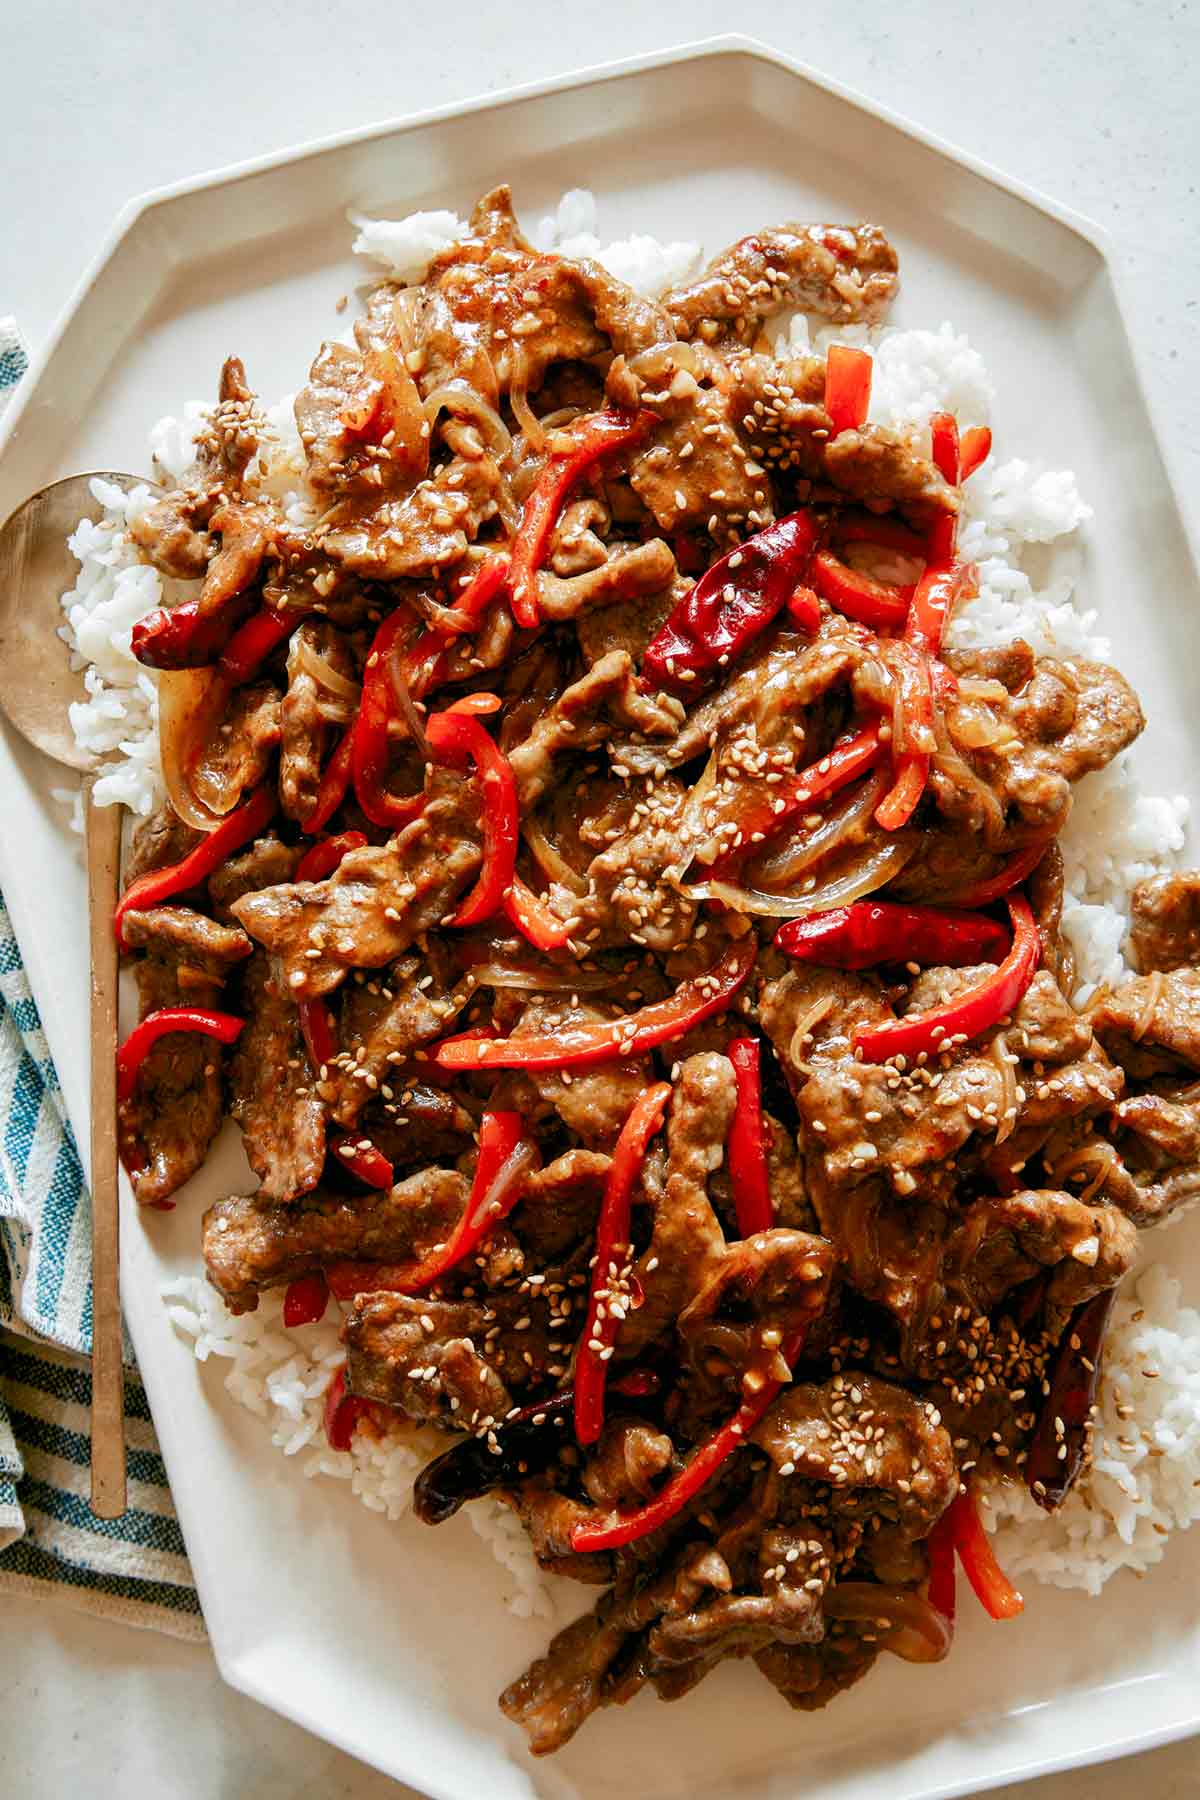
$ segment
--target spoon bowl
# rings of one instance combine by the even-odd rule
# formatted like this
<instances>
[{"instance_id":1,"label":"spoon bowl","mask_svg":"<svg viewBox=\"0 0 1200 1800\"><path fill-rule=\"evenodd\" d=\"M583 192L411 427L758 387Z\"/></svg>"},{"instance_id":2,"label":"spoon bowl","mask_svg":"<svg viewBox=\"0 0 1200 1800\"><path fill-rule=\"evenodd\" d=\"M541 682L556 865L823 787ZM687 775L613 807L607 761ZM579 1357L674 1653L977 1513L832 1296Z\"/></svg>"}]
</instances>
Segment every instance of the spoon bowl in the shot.
<instances>
[{"instance_id":1,"label":"spoon bowl","mask_svg":"<svg viewBox=\"0 0 1200 1800\"><path fill-rule=\"evenodd\" d=\"M119 1518L127 1504L118 1265L119 1235L116 1131L117 949L112 923L119 885L121 809L94 805L91 774L95 759L76 744L67 709L87 696L82 667L76 669L62 630L61 595L74 584L77 566L67 541L81 518L99 519L104 508L91 492L94 472L62 479L36 492L0 527L0 710L30 743L55 761L84 772L84 821L88 882L91 983L91 1089L90 1178L92 1209L92 1321L91 1506L98 1518ZM140 483L137 476L106 471L98 477L127 491Z\"/></svg>"},{"instance_id":2,"label":"spoon bowl","mask_svg":"<svg viewBox=\"0 0 1200 1800\"><path fill-rule=\"evenodd\" d=\"M66 477L39 490L15 510L0 530L0 710L30 743L57 762L84 772L92 767L93 757L76 744L69 720L69 705L87 698L82 668L75 669L61 630L64 620L59 597L73 585L78 566L68 547L68 538L82 517L98 520L105 511L90 489L97 478L128 491L146 479L110 470Z\"/></svg>"}]
</instances>

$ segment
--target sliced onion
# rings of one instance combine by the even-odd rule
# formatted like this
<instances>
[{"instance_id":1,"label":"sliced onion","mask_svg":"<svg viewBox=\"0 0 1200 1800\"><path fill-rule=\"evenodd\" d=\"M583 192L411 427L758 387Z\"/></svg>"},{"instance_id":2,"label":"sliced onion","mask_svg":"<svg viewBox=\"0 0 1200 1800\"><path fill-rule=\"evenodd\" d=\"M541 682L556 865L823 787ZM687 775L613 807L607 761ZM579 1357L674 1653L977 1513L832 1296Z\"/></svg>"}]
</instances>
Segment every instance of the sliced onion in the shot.
<instances>
[{"instance_id":1,"label":"sliced onion","mask_svg":"<svg viewBox=\"0 0 1200 1800\"><path fill-rule=\"evenodd\" d=\"M193 772L227 706L232 685L211 668L193 670L161 671L158 678L158 698L160 753L167 792L172 808L185 823L200 831L209 832L220 822L220 815L204 803L193 789ZM229 809L237 802L239 795L233 794Z\"/></svg>"},{"instance_id":2,"label":"sliced onion","mask_svg":"<svg viewBox=\"0 0 1200 1800\"><path fill-rule=\"evenodd\" d=\"M512 446L512 437L500 414L473 388L466 383L456 381L436 387L425 399L423 405L424 417L432 429L438 415L444 409L456 415L468 414L481 426L490 442L495 459L500 460L507 456Z\"/></svg>"},{"instance_id":3,"label":"sliced onion","mask_svg":"<svg viewBox=\"0 0 1200 1800\"><path fill-rule=\"evenodd\" d=\"M823 817L819 826L795 834L780 848L756 860L745 872L768 889L786 885L848 841L867 824L891 782L890 770L876 770L849 793L839 806Z\"/></svg>"},{"instance_id":4,"label":"sliced onion","mask_svg":"<svg viewBox=\"0 0 1200 1800\"><path fill-rule=\"evenodd\" d=\"M1017 734L1007 722L996 717L988 706L961 699L947 720L947 730L954 741L968 749L990 749L1017 742Z\"/></svg>"},{"instance_id":5,"label":"sliced onion","mask_svg":"<svg viewBox=\"0 0 1200 1800\"><path fill-rule=\"evenodd\" d=\"M491 962L472 966L470 972L478 986L533 992L547 991L582 992L604 991L611 988L613 979L611 972L603 970L584 971L571 967L563 968L548 966L538 969Z\"/></svg>"},{"instance_id":6,"label":"sliced onion","mask_svg":"<svg viewBox=\"0 0 1200 1800\"><path fill-rule=\"evenodd\" d=\"M1095 1141L1069 1154L1048 1171L1055 1184L1061 1187L1066 1178L1082 1169L1093 1169L1097 1172L1085 1185L1078 1197L1081 1201L1087 1201L1098 1191L1121 1164L1121 1158L1113 1145L1103 1141Z\"/></svg>"},{"instance_id":7,"label":"sliced onion","mask_svg":"<svg viewBox=\"0 0 1200 1800\"><path fill-rule=\"evenodd\" d=\"M527 395L528 370L524 354L514 344L512 350L509 400L514 417L520 426L529 448L537 453L545 448L545 429L530 407Z\"/></svg>"},{"instance_id":8,"label":"sliced onion","mask_svg":"<svg viewBox=\"0 0 1200 1800\"><path fill-rule=\"evenodd\" d=\"M471 1224L474 1227L507 1210L507 1198L514 1185L523 1181L527 1175L541 1161L537 1146L528 1139L521 1139L501 1165L491 1183L474 1209Z\"/></svg>"},{"instance_id":9,"label":"sliced onion","mask_svg":"<svg viewBox=\"0 0 1200 1800\"><path fill-rule=\"evenodd\" d=\"M827 993L819 998L804 1012L794 1029L789 1045L788 1055L791 1064L802 1072L808 1071L806 1045L814 1029L831 1011L834 1003L834 995Z\"/></svg>"},{"instance_id":10,"label":"sliced onion","mask_svg":"<svg viewBox=\"0 0 1200 1800\"><path fill-rule=\"evenodd\" d=\"M1156 970L1150 975L1146 999L1134 1024L1131 1034L1134 1042L1141 1042L1151 1025L1161 997L1164 983L1163 971Z\"/></svg>"},{"instance_id":11,"label":"sliced onion","mask_svg":"<svg viewBox=\"0 0 1200 1800\"><path fill-rule=\"evenodd\" d=\"M938 1662L948 1654L952 1638L952 1625L923 1595L914 1590L857 1581L844 1581L827 1590L821 1603L826 1619L843 1619L872 1625L884 1646L905 1660L917 1662Z\"/></svg>"},{"instance_id":12,"label":"sliced onion","mask_svg":"<svg viewBox=\"0 0 1200 1800\"><path fill-rule=\"evenodd\" d=\"M934 704L934 726L936 745L931 765L954 785L975 796L982 810L984 825L982 834L985 844L997 843L1004 832L1004 811L995 793L952 744L946 719L935 697Z\"/></svg>"},{"instance_id":13,"label":"sliced onion","mask_svg":"<svg viewBox=\"0 0 1200 1800\"><path fill-rule=\"evenodd\" d=\"M397 642L387 655L386 670L394 699L408 729L410 736L424 763L428 765L435 759L421 718L403 673L402 662L406 647Z\"/></svg>"},{"instance_id":14,"label":"sliced onion","mask_svg":"<svg viewBox=\"0 0 1200 1800\"><path fill-rule=\"evenodd\" d=\"M549 839L535 819L531 817L522 821L521 830L530 852L547 878L567 888L579 897L588 892L588 881L584 876L575 871Z\"/></svg>"},{"instance_id":15,"label":"sliced onion","mask_svg":"<svg viewBox=\"0 0 1200 1800\"><path fill-rule=\"evenodd\" d=\"M292 654L289 659L311 676L322 687L351 706L356 707L359 701L361 690L360 685L339 673L312 644L305 632L299 632L294 636Z\"/></svg>"},{"instance_id":16,"label":"sliced onion","mask_svg":"<svg viewBox=\"0 0 1200 1800\"><path fill-rule=\"evenodd\" d=\"M995 1141L997 1146L1005 1142L1015 1127L1018 1111L1017 1085L1013 1063L1010 1058L1005 1035L1003 1030L996 1035L991 1048L991 1056L1000 1073L1003 1085L1002 1103L999 1112L1000 1123L997 1130Z\"/></svg>"},{"instance_id":17,"label":"sliced onion","mask_svg":"<svg viewBox=\"0 0 1200 1800\"><path fill-rule=\"evenodd\" d=\"M902 837L893 835L890 839L874 844L867 855L802 895L784 895L746 888L719 880L711 880L702 884L682 886L681 891L693 900L717 900L737 913L770 917L789 918L840 907L875 891L897 875L911 859L917 849L918 835Z\"/></svg>"}]
</instances>

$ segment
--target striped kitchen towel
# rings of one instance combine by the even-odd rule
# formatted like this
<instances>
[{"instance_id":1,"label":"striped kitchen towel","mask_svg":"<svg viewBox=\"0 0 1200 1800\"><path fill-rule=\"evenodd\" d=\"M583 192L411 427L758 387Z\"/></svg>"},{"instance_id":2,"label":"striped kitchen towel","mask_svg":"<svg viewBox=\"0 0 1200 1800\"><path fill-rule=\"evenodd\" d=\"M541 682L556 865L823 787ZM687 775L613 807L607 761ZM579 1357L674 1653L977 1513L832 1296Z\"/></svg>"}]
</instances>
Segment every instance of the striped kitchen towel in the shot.
<instances>
[{"instance_id":1,"label":"striped kitchen towel","mask_svg":"<svg viewBox=\"0 0 1200 1800\"><path fill-rule=\"evenodd\" d=\"M59 1595L93 1612L188 1639L204 1639L205 1628L143 1386L126 1343L125 1403L129 1509L118 1521L98 1520L88 1504L91 1384L90 1201L52 1060L6 908L0 895L0 1590ZM27 366L28 353L12 318L0 319L0 411Z\"/></svg>"}]
</instances>

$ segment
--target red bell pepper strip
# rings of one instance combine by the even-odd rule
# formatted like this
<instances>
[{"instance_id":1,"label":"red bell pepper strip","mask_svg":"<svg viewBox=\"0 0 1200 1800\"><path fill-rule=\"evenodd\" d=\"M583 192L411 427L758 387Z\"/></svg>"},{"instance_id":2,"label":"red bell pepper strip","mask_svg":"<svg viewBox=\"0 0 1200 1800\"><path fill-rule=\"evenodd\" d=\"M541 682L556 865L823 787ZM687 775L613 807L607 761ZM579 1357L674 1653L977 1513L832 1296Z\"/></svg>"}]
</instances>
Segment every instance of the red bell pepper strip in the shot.
<instances>
[{"instance_id":1,"label":"red bell pepper strip","mask_svg":"<svg viewBox=\"0 0 1200 1800\"><path fill-rule=\"evenodd\" d=\"M232 636L217 661L217 670L235 685L244 684L279 644L289 638L301 621L299 613L284 613L264 605L246 621Z\"/></svg>"},{"instance_id":2,"label":"red bell pepper strip","mask_svg":"<svg viewBox=\"0 0 1200 1800\"><path fill-rule=\"evenodd\" d=\"M499 909L513 882L519 837L519 807L514 777L510 764L478 719L466 713L443 712L429 717L426 732L433 752L453 764L473 760L483 792L482 824L483 857L480 875L449 921L452 926L466 927L483 922Z\"/></svg>"},{"instance_id":3,"label":"red bell pepper strip","mask_svg":"<svg viewBox=\"0 0 1200 1800\"><path fill-rule=\"evenodd\" d=\"M927 1598L930 1604L952 1628L956 1614L955 1543L953 1533L953 1517L948 1508L933 1526L926 1541L929 1563Z\"/></svg>"},{"instance_id":4,"label":"red bell pepper strip","mask_svg":"<svg viewBox=\"0 0 1200 1800\"><path fill-rule=\"evenodd\" d=\"M542 897L535 893L514 873L510 888L503 902L503 912L532 946L547 951L563 948L570 942L570 928L555 915Z\"/></svg>"},{"instance_id":5,"label":"red bell pepper strip","mask_svg":"<svg viewBox=\"0 0 1200 1800\"><path fill-rule=\"evenodd\" d=\"M370 1411L373 1402L346 1392L346 1372L344 1364L335 1373L326 1394L324 1413L325 1434L330 1447L336 1451L350 1451L359 1419Z\"/></svg>"},{"instance_id":6,"label":"red bell pepper strip","mask_svg":"<svg viewBox=\"0 0 1200 1800\"><path fill-rule=\"evenodd\" d=\"M454 610L475 620L479 618L504 587L509 575L509 558L498 552L490 552L480 561L468 583L452 600ZM460 635L467 628L448 623L438 628L449 637Z\"/></svg>"},{"instance_id":7,"label":"red bell pepper strip","mask_svg":"<svg viewBox=\"0 0 1200 1800\"><path fill-rule=\"evenodd\" d=\"M992 447L992 433L989 427L977 426L969 429L961 435L959 481L964 483L990 455Z\"/></svg>"},{"instance_id":8,"label":"red bell pepper strip","mask_svg":"<svg viewBox=\"0 0 1200 1800\"><path fill-rule=\"evenodd\" d=\"M734 1070L736 1089L736 1104L728 1141L729 1169L739 1235L746 1238L771 1229L774 1221L766 1154L766 1139L762 1112L760 1048L756 1037L734 1039L727 1047L727 1054Z\"/></svg>"},{"instance_id":9,"label":"red bell pepper strip","mask_svg":"<svg viewBox=\"0 0 1200 1800\"><path fill-rule=\"evenodd\" d=\"M150 909L199 884L228 858L230 854L258 835L274 816L278 806L278 797L273 784L265 783L235 810L229 814L181 861L149 872L137 878L125 891L114 913L114 930L123 948L122 923L125 913Z\"/></svg>"},{"instance_id":10,"label":"red bell pepper strip","mask_svg":"<svg viewBox=\"0 0 1200 1800\"><path fill-rule=\"evenodd\" d=\"M424 631L403 657L403 676L414 698L420 699L445 680L449 669L448 653L457 637L468 631L471 627L448 622ZM486 556L477 568L468 585L452 603L455 611L477 621L504 586L509 574L508 557L494 553Z\"/></svg>"},{"instance_id":11,"label":"red bell pepper strip","mask_svg":"<svg viewBox=\"0 0 1200 1800\"><path fill-rule=\"evenodd\" d=\"M579 1554L617 1549L643 1538L670 1521L704 1488L727 1458L744 1444L784 1385L781 1379L771 1378L751 1397L743 1399L735 1414L697 1449L685 1467L645 1504L632 1511L599 1512L596 1518L578 1523L570 1533L571 1550ZM781 1353L789 1368L793 1365L803 1344L804 1332L796 1332L782 1346Z\"/></svg>"},{"instance_id":12,"label":"red bell pepper strip","mask_svg":"<svg viewBox=\"0 0 1200 1800\"><path fill-rule=\"evenodd\" d=\"M298 1017L301 1031L313 1068L317 1075L332 1062L338 1052L338 1046L327 1004L322 998L302 1000L298 1002Z\"/></svg>"},{"instance_id":13,"label":"red bell pepper strip","mask_svg":"<svg viewBox=\"0 0 1200 1800\"><path fill-rule=\"evenodd\" d=\"M366 1138L353 1137L336 1137L330 1141L328 1148L338 1164L371 1188L383 1190L391 1187L394 1180L393 1164Z\"/></svg>"},{"instance_id":14,"label":"red bell pepper strip","mask_svg":"<svg viewBox=\"0 0 1200 1800\"><path fill-rule=\"evenodd\" d=\"M670 1083L658 1083L642 1092L625 1120L615 1147L599 1216L588 1311L577 1360L574 1384L575 1439L584 1446L598 1440L604 1423L604 1400L607 1365L620 1320L610 1309L615 1296L611 1284L617 1282L631 1254L630 1231L632 1192L650 1141L660 1128L672 1091Z\"/></svg>"},{"instance_id":15,"label":"red bell pepper strip","mask_svg":"<svg viewBox=\"0 0 1200 1800\"><path fill-rule=\"evenodd\" d=\"M826 363L824 409L831 419L834 437L846 430L858 429L865 423L869 406L873 369L873 357L864 350L834 343L829 349Z\"/></svg>"},{"instance_id":16,"label":"red bell pepper strip","mask_svg":"<svg viewBox=\"0 0 1200 1800\"><path fill-rule=\"evenodd\" d=\"M896 648L905 737L903 748L897 754L893 743L894 784L877 807L874 817L883 830L893 831L907 823L923 795L928 780L933 746L933 716L930 667L927 657L903 640L898 640Z\"/></svg>"},{"instance_id":17,"label":"red bell pepper strip","mask_svg":"<svg viewBox=\"0 0 1200 1800\"><path fill-rule=\"evenodd\" d=\"M787 604L787 610L794 623L802 630L809 634L815 634L820 625L820 607L818 597L812 588L804 585L797 587Z\"/></svg>"},{"instance_id":18,"label":"red bell pepper strip","mask_svg":"<svg viewBox=\"0 0 1200 1800\"><path fill-rule=\"evenodd\" d=\"M485 1112L481 1117L478 1155L467 1205L445 1244L405 1272L396 1285L399 1292L422 1292L469 1255L514 1207L524 1191L524 1177L537 1153L523 1136L523 1121L516 1112Z\"/></svg>"},{"instance_id":19,"label":"red bell pepper strip","mask_svg":"<svg viewBox=\"0 0 1200 1800\"><path fill-rule=\"evenodd\" d=\"M1022 1473L1034 1500L1047 1511L1054 1511L1065 1498L1079 1472L1085 1453L1088 1427L1100 1377L1103 1341L1117 1290L1114 1285L1074 1309L1057 1350L1049 1380L1049 1392L1043 1400Z\"/></svg>"},{"instance_id":20,"label":"red bell pepper strip","mask_svg":"<svg viewBox=\"0 0 1200 1800\"><path fill-rule=\"evenodd\" d=\"M117 1099L127 1101L134 1091L139 1071L146 1057L163 1036L177 1032L202 1034L227 1045L235 1041L245 1022L236 1016L207 1009L176 1006L152 1011L135 1027L119 1048L117 1058Z\"/></svg>"},{"instance_id":21,"label":"red bell pepper strip","mask_svg":"<svg viewBox=\"0 0 1200 1800\"><path fill-rule=\"evenodd\" d=\"M443 710L450 714L465 714L477 717L493 715L502 709L503 701L498 695L490 692L478 692L462 696Z\"/></svg>"},{"instance_id":22,"label":"red bell pepper strip","mask_svg":"<svg viewBox=\"0 0 1200 1800\"><path fill-rule=\"evenodd\" d=\"M1042 860L1047 848L1047 841L1043 837L1013 854L994 875L976 883L959 895L954 896L952 903L955 907L972 908L981 907L1006 895L1028 877Z\"/></svg>"},{"instance_id":23,"label":"red bell pepper strip","mask_svg":"<svg viewBox=\"0 0 1200 1800\"><path fill-rule=\"evenodd\" d=\"M937 657L940 653L945 628L961 593L962 583L962 565L929 562L914 588L904 629L905 640L931 657Z\"/></svg>"},{"instance_id":24,"label":"red bell pepper strip","mask_svg":"<svg viewBox=\"0 0 1200 1800\"><path fill-rule=\"evenodd\" d=\"M297 1004L300 1029L314 1070L318 1075L337 1056L338 1046L328 1005L322 998L300 1000ZM295 882L320 880L332 873L351 850L363 847L367 842L365 835L356 831L346 831L314 844L299 861L294 876Z\"/></svg>"},{"instance_id":25,"label":"red bell pepper strip","mask_svg":"<svg viewBox=\"0 0 1200 1800\"><path fill-rule=\"evenodd\" d=\"M1007 900L1014 938L1007 957L991 974L942 1005L856 1031L853 1048L868 1062L883 1063L900 1054L912 1059L923 1053L934 1055L959 1039L971 1040L990 1029L1013 1011L1028 987L1039 962L1041 950L1040 939L1029 903L1022 894Z\"/></svg>"},{"instance_id":26,"label":"red bell pepper strip","mask_svg":"<svg viewBox=\"0 0 1200 1800\"><path fill-rule=\"evenodd\" d=\"M329 1298L329 1289L324 1275L320 1270L300 1277L289 1284L285 1293L282 1316L284 1327L290 1329L317 1322L324 1316Z\"/></svg>"},{"instance_id":27,"label":"red bell pepper strip","mask_svg":"<svg viewBox=\"0 0 1200 1800\"><path fill-rule=\"evenodd\" d=\"M551 455L543 467L524 506L513 542L509 577L512 611L518 624L529 629L538 626L540 616L535 575L543 561L552 531L570 490L585 471L608 452L640 443L659 422L655 414L648 411L631 414L609 411L580 416L563 429L576 446L565 455Z\"/></svg>"},{"instance_id":28,"label":"red bell pepper strip","mask_svg":"<svg viewBox=\"0 0 1200 1800\"><path fill-rule=\"evenodd\" d=\"M307 834L313 835L322 830L344 801L351 782L354 732L355 726L351 722L325 768L320 781L315 805L301 829Z\"/></svg>"},{"instance_id":29,"label":"red bell pepper strip","mask_svg":"<svg viewBox=\"0 0 1200 1800\"><path fill-rule=\"evenodd\" d=\"M912 589L883 584L844 563L827 551L820 551L812 558L811 579L816 592L841 614L874 629L887 630L903 626L908 613Z\"/></svg>"},{"instance_id":30,"label":"red bell pepper strip","mask_svg":"<svg viewBox=\"0 0 1200 1800\"><path fill-rule=\"evenodd\" d=\"M1018 1616L1024 1609L1024 1598L1000 1569L969 1490L958 1494L943 1515L947 1535L955 1548L969 1582L977 1597L992 1619L999 1621Z\"/></svg>"},{"instance_id":31,"label":"red bell pepper strip","mask_svg":"<svg viewBox=\"0 0 1200 1800\"><path fill-rule=\"evenodd\" d=\"M798 774L762 791L743 811L741 818L742 843L715 859L710 872L720 879L731 873L768 838L777 834L795 815L829 793L838 790L882 761L886 750L880 739L878 723L839 739L829 752Z\"/></svg>"},{"instance_id":32,"label":"red bell pepper strip","mask_svg":"<svg viewBox=\"0 0 1200 1800\"><path fill-rule=\"evenodd\" d=\"M385 785L391 750L390 725L393 714L392 690L387 667L388 658L401 634L412 626L412 615L405 606L398 607L378 628L364 667L359 711L353 727L350 757L355 793L363 813L374 824L395 830L410 822L424 808L424 792L401 797L390 793Z\"/></svg>"},{"instance_id":33,"label":"red bell pepper strip","mask_svg":"<svg viewBox=\"0 0 1200 1800\"><path fill-rule=\"evenodd\" d=\"M780 519L716 561L675 606L645 652L642 675L654 685L682 691L700 679L710 679L758 637L786 605L805 576L817 542L817 529L809 512L801 510Z\"/></svg>"},{"instance_id":34,"label":"red bell pepper strip","mask_svg":"<svg viewBox=\"0 0 1200 1800\"><path fill-rule=\"evenodd\" d=\"M840 545L862 542L893 550L908 556L925 560L928 555L927 539L889 515L881 516L867 512L845 511L838 514L832 523L831 534L834 542Z\"/></svg>"},{"instance_id":35,"label":"red bell pepper strip","mask_svg":"<svg viewBox=\"0 0 1200 1800\"><path fill-rule=\"evenodd\" d=\"M432 1062L444 1069L486 1070L496 1068L578 1068L608 1061L639 1057L727 1008L750 974L757 951L752 933L734 942L709 972L682 982L674 995L614 1020L564 1025L547 1035L532 1034L486 1040L466 1035L444 1039L433 1053Z\"/></svg>"},{"instance_id":36,"label":"red bell pepper strip","mask_svg":"<svg viewBox=\"0 0 1200 1800\"><path fill-rule=\"evenodd\" d=\"M349 851L367 846L368 839L362 832L350 830L322 840L310 847L297 864L293 877L295 883L321 881L335 870Z\"/></svg>"},{"instance_id":37,"label":"red bell pepper strip","mask_svg":"<svg viewBox=\"0 0 1200 1800\"><path fill-rule=\"evenodd\" d=\"M931 416L930 427L933 460L944 480L949 486L958 486L960 479L960 447L957 423L953 415L945 412Z\"/></svg>"},{"instance_id":38,"label":"red bell pepper strip","mask_svg":"<svg viewBox=\"0 0 1200 1800\"><path fill-rule=\"evenodd\" d=\"M795 958L845 970L859 970L893 962L913 962L926 966L968 967L983 962L1000 962L1008 950L1009 936L1002 925L983 914L865 899L847 906L786 921L775 934L774 945Z\"/></svg>"}]
</instances>

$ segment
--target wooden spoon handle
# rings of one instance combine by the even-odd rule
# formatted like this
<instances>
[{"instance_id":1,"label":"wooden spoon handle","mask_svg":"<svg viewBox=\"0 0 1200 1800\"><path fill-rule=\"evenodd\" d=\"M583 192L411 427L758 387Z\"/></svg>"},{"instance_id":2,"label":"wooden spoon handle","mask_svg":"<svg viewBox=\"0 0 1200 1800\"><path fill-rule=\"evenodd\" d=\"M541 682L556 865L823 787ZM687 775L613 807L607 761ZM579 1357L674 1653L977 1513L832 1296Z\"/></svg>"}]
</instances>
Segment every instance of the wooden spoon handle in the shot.
<instances>
[{"instance_id":1,"label":"wooden spoon handle","mask_svg":"<svg viewBox=\"0 0 1200 1800\"><path fill-rule=\"evenodd\" d=\"M116 1135L116 1080L118 953L112 919L118 896L120 848L120 808L94 806L90 779L83 784L88 877L91 966L91 1161L93 1296L91 1507L99 1518L118 1518L126 1511L126 1484L121 1316L119 1294L118 1161Z\"/></svg>"}]
</instances>

